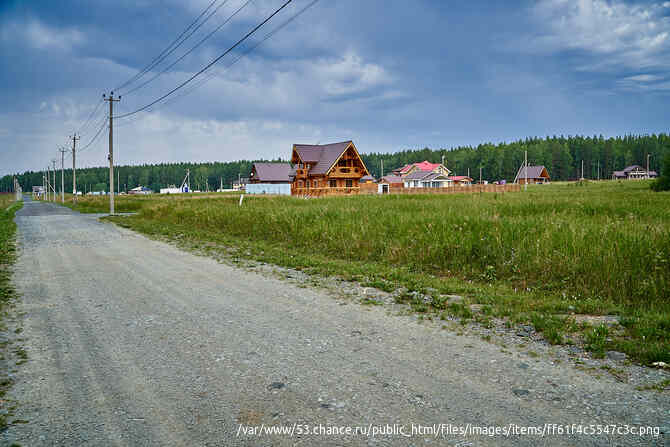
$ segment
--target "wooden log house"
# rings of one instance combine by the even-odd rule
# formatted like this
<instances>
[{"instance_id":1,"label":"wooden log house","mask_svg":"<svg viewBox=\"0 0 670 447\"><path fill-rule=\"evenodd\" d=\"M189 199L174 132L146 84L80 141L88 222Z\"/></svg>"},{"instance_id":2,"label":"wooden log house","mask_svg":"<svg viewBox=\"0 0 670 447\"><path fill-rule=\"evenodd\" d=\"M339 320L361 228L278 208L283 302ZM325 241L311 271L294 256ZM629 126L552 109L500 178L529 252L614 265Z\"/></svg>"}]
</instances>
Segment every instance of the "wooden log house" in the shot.
<instances>
[{"instance_id":1,"label":"wooden log house","mask_svg":"<svg viewBox=\"0 0 670 447\"><path fill-rule=\"evenodd\" d=\"M352 141L321 145L310 145L294 144L291 161L294 168L292 174L292 186L291 191L292 195L313 196L352 194L358 194L360 190L360 179L370 174L361 158L357 149Z\"/></svg>"}]
</instances>

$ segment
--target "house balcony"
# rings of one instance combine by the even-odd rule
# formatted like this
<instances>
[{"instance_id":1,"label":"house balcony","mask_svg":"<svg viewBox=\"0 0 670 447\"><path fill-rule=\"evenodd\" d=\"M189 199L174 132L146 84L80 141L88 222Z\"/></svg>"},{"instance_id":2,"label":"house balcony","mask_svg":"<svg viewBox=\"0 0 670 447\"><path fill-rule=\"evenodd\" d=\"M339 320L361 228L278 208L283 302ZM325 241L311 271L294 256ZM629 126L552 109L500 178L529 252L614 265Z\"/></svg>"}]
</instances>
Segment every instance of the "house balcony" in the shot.
<instances>
[{"instance_id":1,"label":"house balcony","mask_svg":"<svg viewBox=\"0 0 670 447\"><path fill-rule=\"evenodd\" d=\"M358 178L362 177L362 170L357 167L336 167L330 172L329 177L332 178Z\"/></svg>"},{"instance_id":2,"label":"house balcony","mask_svg":"<svg viewBox=\"0 0 670 447\"><path fill-rule=\"evenodd\" d=\"M356 187L332 187L312 188L308 188L292 187L292 195L314 197L332 196L347 195L355 195L360 193L360 189L357 185Z\"/></svg>"}]
</instances>

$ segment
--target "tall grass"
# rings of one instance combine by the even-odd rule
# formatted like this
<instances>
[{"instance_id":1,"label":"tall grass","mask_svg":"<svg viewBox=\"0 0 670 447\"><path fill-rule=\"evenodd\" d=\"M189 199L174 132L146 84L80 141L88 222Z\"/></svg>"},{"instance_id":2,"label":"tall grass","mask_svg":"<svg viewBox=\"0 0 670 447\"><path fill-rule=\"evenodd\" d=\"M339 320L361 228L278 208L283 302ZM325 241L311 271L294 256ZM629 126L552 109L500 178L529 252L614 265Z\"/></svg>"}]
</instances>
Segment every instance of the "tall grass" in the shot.
<instances>
[{"instance_id":1,"label":"tall grass","mask_svg":"<svg viewBox=\"0 0 670 447\"><path fill-rule=\"evenodd\" d=\"M392 264L439 276L457 276L477 280L504 280L518 287L566 293L577 297L606 299L620 304L653 305L659 302L670 302L670 195L651 193L643 183L630 182L625 184L610 183L585 187L544 185L533 188L526 193L467 195L367 196L312 200L248 197L241 208L236 199L170 200L147 201L139 217L157 224L172 224L213 234L220 232L230 237L270 242L294 251L315 253L346 261L372 261Z\"/></svg>"}]
</instances>

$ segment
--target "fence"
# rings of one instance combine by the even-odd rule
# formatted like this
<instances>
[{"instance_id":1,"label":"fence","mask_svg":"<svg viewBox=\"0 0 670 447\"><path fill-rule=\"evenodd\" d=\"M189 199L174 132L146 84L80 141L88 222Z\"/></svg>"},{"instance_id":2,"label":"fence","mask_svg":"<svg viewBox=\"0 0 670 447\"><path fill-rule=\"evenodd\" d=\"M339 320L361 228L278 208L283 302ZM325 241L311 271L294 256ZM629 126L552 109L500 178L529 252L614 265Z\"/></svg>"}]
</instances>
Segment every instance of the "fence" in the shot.
<instances>
[{"instance_id":1,"label":"fence","mask_svg":"<svg viewBox=\"0 0 670 447\"><path fill-rule=\"evenodd\" d=\"M461 194L491 192L501 193L508 192L517 192L521 190L520 184L508 184L502 185L491 184L487 185L473 185L457 186L442 188L407 188L391 185L386 194ZM307 197L313 197L336 196L366 194L370 195L375 194L379 194L377 184L363 184L359 187L345 188L292 188L292 195Z\"/></svg>"},{"instance_id":2,"label":"fence","mask_svg":"<svg viewBox=\"0 0 670 447\"><path fill-rule=\"evenodd\" d=\"M494 192L502 193L507 192L517 192L521 190L521 186L518 184L507 184L503 185L490 184L486 185L472 185L456 186L444 188L390 188L389 193L392 194L454 194L471 193Z\"/></svg>"}]
</instances>

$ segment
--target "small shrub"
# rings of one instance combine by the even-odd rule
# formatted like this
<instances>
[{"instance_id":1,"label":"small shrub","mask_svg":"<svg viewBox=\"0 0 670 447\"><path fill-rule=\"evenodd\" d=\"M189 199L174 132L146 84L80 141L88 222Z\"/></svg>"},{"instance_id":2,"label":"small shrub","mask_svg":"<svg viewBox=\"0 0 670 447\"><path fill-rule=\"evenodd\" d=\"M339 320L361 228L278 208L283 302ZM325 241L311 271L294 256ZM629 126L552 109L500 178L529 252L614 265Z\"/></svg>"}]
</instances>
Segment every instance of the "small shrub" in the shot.
<instances>
[{"instance_id":1,"label":"small shrub","mask_svg":"<svg viewBox=\"0 0 670 447\"><path fill-rule=\"evenodd\" d=\"M603 358L605 354L607 342L607 338L609 334L609 329L606 325L602 324L586 332L585 337L585 348L589 351L593 353L594 357L599 358Z\"/></svg>"}]
</instances>

